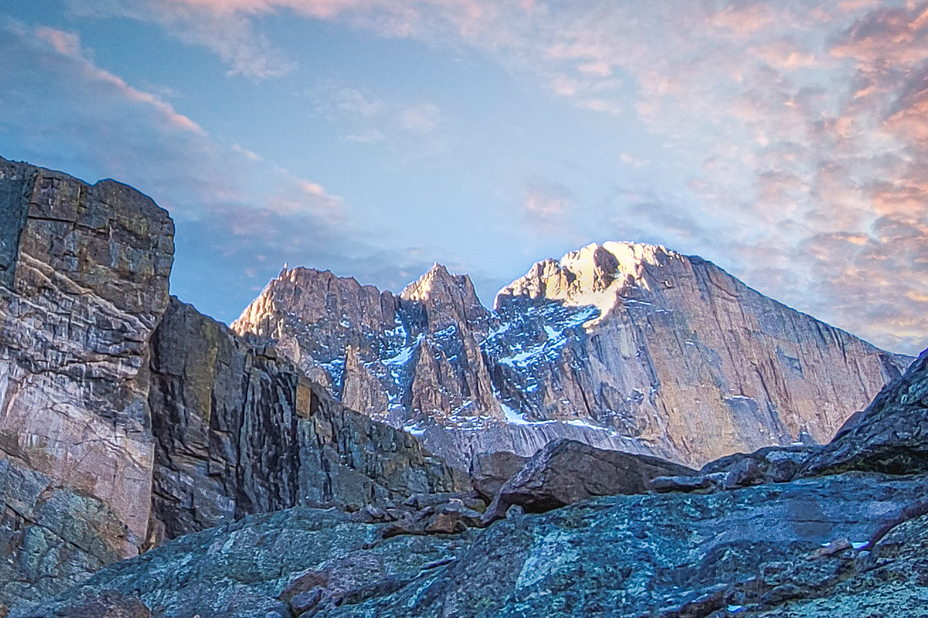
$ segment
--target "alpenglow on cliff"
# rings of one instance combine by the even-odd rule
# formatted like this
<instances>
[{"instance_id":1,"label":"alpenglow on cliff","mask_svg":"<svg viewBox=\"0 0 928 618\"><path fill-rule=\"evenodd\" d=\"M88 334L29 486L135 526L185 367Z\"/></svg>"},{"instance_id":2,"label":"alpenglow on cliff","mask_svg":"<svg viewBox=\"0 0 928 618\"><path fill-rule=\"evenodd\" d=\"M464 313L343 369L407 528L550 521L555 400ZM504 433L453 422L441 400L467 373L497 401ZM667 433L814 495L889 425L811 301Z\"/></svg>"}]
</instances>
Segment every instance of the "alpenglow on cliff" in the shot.
<instances>
[{"instance_id":1,"label":"alpenglow on cliff","mask_svg":"<svg viewBox=\"0 0 928 618\"><path fill-rule=\"evenodd\" d=\"M527 457L556 437L571 437L599 447L657 455L695 466L734 452L799 442L827 442L850 415L861 409L911 362L911 358L887 352L764 296L709 262L651 245L609 242L536 263L526 275L498 292L493 312L482 306L467 275L452 275L439 264L398 295L325 272L302 268L282 271L231 327L241 335L270 340L311 378L323 384L347 406L420 436L428 448L461 467L469 467L479 455L506 450Z\"/></svg>"}]
</instances>

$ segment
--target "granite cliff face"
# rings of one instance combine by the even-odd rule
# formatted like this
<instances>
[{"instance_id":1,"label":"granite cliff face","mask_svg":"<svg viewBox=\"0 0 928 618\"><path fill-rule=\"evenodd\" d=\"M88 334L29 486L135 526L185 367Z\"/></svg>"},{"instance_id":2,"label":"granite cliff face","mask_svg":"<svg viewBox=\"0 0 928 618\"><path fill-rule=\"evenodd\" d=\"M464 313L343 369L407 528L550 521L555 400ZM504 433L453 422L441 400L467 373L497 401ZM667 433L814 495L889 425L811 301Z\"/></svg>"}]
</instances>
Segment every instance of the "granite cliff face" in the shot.
<instances>
[{"instance_id":1,"label":"granite cliff face","mask_svg":"<svg viewBox=\"0 0 928 618\"><path fill-rule=\"evenodd\" d=\"M148 527L153 446L148 405L148 341L168 302L168 280L173 254L173 225L166 212L135 190L110 180L90 186L66 175L0 159L0 467L0 495L5 508L0 516L0 536L4 541L0 606L21 595L35 600L87 575L104 563L136 554Z\"/></svg>"},{"instance_id":2,"label":"granite cliff face","mask_svg":"<svg viewBox=\"0 0 928 618\"><path fill-rule=\"evenodd\" d=\"M0 452L59 482L78 488L106 502L135 535L144 536L147 527L152 445L147 404L148 340L168 302L168 281L173 255L173 225L166 212L135 190L109 180L90 186L62 174L0 160L0 209L3 213L0 288Z\"/></svg>"},{"instance_id":3,"label":"granite cliff face","mask_svg":"<svg viewBox=\"0 0 928 618\"><path fill-rule=\"evenodd\" d=\"M419 435L430 449L463 468L471 468L479 454L507 451L528 457L554 439L571 438L602 448L657 455L694 466L730 453L798 442L826 442L851 414L863 408L885 383L899 375L911 359L886 352L761 295L712 264L655 246L608 242L568 254L559 261L545 260L498 294L494 313L481 306L469 279L436 266L398 296L325 273L306 269L284 270L231 327L242 335L270 340L347 405Z\"/></svg>"},{"instance_id":4,"label":"granite cliff face","mask_svg":"<svg viewBox=\"0 0 928 618\"><path fill-rule=\"evenodd\" d=\"M425 451L414 437L344 407L269 347L255 348L246 344L224 326L198 313L194 308L173 299L152 341L152 384L149 399L153 413L152 424L157 446L153 476L151 543L230 522L249 514L271 512L304 504L316 507L382 505L418 494L469 490L468 480Z\"/></svg>"},{"instance_id":5,"label":"granite cliff face","mask_svg":"<svg viewBox=\"0 0 928 618\"><path fill-rule=\"evenodd\" d=\"M552 364L519 357L527 347L501 340L506 356L498 364L505 379L500 385L501 396L534 418L566 418L577 414L645 443L666 457L698 465L729 453L805 441L827 442L852 413L863 408L887 382L899 376L912 359L883 352L859 339L761 295L709 262L654 246L607 242L566 255L560 262L546 261L535 265L528 274L500 292L495 307L504 322L520 321L520 332L540 339L549 326L535 315L557 308L597 308L590 320L567 335L562 354Z\"/></svg>"}]
</instances>

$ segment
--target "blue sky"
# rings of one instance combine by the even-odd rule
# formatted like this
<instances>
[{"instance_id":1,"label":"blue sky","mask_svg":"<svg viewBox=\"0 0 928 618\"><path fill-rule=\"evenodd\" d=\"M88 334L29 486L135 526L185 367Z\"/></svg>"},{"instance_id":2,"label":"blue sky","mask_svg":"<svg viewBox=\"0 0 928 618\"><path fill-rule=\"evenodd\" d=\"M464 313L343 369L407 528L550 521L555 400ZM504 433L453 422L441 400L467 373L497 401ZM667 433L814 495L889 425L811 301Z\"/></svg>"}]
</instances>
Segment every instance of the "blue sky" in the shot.
<instances>
[{"instance_id":1,"label":"blue sky","mask_svg":"<svg viewBox=\"0 0 928 618\"><path fill-rule=\"evenodd\" d=\"M0 155L65 171L91 182L109 177L131 184L169 209L178 227L172 292L220 320L231 321L285 263L325 269L397 291L436 261L471 275L484 302L538 260L607 239L651 242L711 260L762 292L892 350L914 353L928 345L928 150L928 2L705 0L549 2L526 0L4 0L0 19Z\"/></svg>"}]
</instances>

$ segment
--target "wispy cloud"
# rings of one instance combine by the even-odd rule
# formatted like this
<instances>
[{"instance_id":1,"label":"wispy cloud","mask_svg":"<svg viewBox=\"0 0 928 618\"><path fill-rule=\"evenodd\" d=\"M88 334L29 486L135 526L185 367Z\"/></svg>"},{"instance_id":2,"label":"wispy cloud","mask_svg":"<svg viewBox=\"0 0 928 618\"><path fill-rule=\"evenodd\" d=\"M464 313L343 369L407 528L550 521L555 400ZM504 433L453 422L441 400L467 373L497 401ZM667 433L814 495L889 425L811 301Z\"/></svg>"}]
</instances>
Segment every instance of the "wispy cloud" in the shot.
<instances>
[{"instance_id":1,"label":"wispy cloud","mask_svg":"<svg viewBox=\"0 0 928 618\"><path fill-rule=\"evenodd\" d=\"M462 35L482 31L480 24L497 11L480 0L68 0L73 11L82 15L102 17L124 17L157 24L187 44L201 46L217 54L230 68L229 73L260 80L284 77L295 69L297 64L255 27L255 22L268 15L285 12L303 18L339 21L351 26L373 30L384 36L403 37L434 33L436 29Z\"/></svg>"},{"instance_id":2,"label":"wispy cloud","mask_svg":"<svg viewBox=\"0 0 928 618\"><path fill-rule=\"evenodd\" d=\"M87 80L99 83L113 90L117 96L122 96L128 101L148 106L165 121L174 127L201 135L205 134L202 128L189 118L175 111L171 105L156 95L129 86L124 80L109 72L96 67L91 60L87 51L82 48L79 37L76 33L41 26L34 29L33 34L38 41L45 44L64 58L70 59L78 70ZM9 23L8 28L10 32L22 35L26 34L23 26Z\"/></svg>"},{"instance_id":3,"label":"wispy cloud","mask_svg":"<svg viewBox=\"0 0 928 618\"><path fill-rule=\"evenodd\" d=\"M96 17L121 17L156 24L184 43L205 48L214 53L229 66L229 74L260 80L279 78L289 74L296 68L296 63L254 27L252 20L268 9L259 3L244 3L202 2L179 0L68 0L72 10L78 15Z\"/></svg>"},{"instance_id":4,"label":"wispy cloud","mask_svg":"<svg viewBox=\"0 0 928 618\"><path fill-rule=\"evenodd\" d=\"M522 218L527 227L534 232L550 235L563 236L570 227L570 218L577 208L572 192L566 186L556 183L535 179L526 186L524 199L522 203Z\"/></svg>"}]
</instances>

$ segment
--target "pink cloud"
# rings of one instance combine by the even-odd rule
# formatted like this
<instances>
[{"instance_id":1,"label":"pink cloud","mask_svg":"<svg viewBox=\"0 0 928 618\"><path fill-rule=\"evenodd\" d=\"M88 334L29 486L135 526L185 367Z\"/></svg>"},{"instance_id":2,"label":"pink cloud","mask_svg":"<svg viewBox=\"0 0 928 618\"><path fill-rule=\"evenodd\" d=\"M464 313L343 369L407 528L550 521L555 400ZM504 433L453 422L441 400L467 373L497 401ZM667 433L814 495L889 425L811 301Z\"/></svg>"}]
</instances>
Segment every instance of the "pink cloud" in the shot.
<instances>
[{"instance_id":1,"label":"pink cloud","mask_svg":"<svg viewBox=\"0 0 928 618\"><path fill-rule=\"evenodd\" d=\"M97 81L109 84L118 90L126 99L147 105L164 118L173 126L180 129L203 135L204 131L199 125L186 116L175 111L172 106L155 95L129 86L124 80L109 72L95 66L91 61L86 51L82 49L79 37L76 33L71 33L43 26L35 29L35 37L45 42L58 53L75 61L88 77Z\"/></svg>"},{"instance_id":2,"label":"pink cloud","mask_svg":"<svg viewBox=\"0 0 928 618\"><path fill-rule=\"evenodd\" d=\"M776 8L765 2L734 2L725 7L710 19L710 23L717 27L731 31L740 35L749 35L769 27L782 16L777 12Z\"/></svg>"},{"instance_id":3,"label":"pink cloud","mask_svg":"<svg viewBox=\"0 0 928 618\"><path fill-rule=\"evenodd\" d=\"M526 229L533 234L540 234L565 240L569 238L573 242L578 243L582 241L575 231L571 220L578 210L575 197L568 188L560 184L536 179L529 181L525 188L519 214Z\"/></svg>"},{"instance_id":4,"label":"pink cloud","mask_svg":"<svg viewBox=\"0 0 928 618\"><path fill-rule=\"evenodd\" d=\"M887 68L887 62L899 69L928 60L928 2L921 2L917 4L913 3L901 8L880 8L868 14L853 25L842 42L834 46L830 52L835 56L852 58L862 65L874 66L878 69Z\"/></svg>"},{"instance_id":5,"label":"pink cloud","mask_svg":"<svg viewBox=\"0 0 928 618\"><path fill-rule=\"evenodd\" d=\"M81 47L79 36L75 33L71 33L43 26L35 28L35 33L38 38L48 43L60 54L77 59L84 59L84 52Z\"/></svg>"},{"instance_id":6,"label":"pink cloud","mask_svg":"<svg viewBox=\"0 0 928 618\"><path fill-rule=\"evenodd\" d=\"M610 65L605 62L591 62L578 65L578 69L581 73L603 77L611 76L612 72Z\"/></svg>"}]
</instances>

